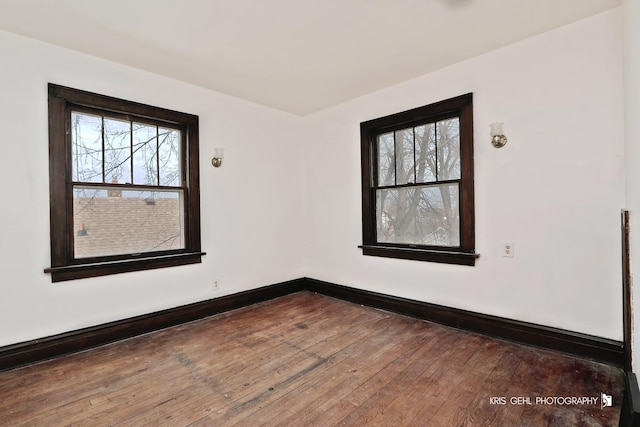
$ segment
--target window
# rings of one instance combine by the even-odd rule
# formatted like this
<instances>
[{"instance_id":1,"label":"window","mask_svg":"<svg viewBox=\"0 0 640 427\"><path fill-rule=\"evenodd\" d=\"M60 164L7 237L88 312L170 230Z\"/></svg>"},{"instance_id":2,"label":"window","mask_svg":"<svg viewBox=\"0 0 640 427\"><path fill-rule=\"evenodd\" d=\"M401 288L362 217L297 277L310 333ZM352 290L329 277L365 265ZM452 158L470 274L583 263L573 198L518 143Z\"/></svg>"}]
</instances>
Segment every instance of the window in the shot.
<instances>
[{"instance_id":1,"label":"window","mask_svg":"<svg viewBox=\"0 0 640 427\"><path fill-rule=\"evenodd\" d=\"M198 147L198 116L191 115L55 85L49 84L51 268L46 269L54 282L66 280L201 262L199 196Z\"/></svg>"},{"instance_id":2,"label":"window","mask_svg":"<svg viewBox=\"0 0 640 427\"><path fill-rule=\"evenodd\" d=\"M407 111L361 123L363 238L363 254L368 255L468 265L474 265L478 256L475 252L474 209L472 93Z\"/></svg>"}]
</instances>

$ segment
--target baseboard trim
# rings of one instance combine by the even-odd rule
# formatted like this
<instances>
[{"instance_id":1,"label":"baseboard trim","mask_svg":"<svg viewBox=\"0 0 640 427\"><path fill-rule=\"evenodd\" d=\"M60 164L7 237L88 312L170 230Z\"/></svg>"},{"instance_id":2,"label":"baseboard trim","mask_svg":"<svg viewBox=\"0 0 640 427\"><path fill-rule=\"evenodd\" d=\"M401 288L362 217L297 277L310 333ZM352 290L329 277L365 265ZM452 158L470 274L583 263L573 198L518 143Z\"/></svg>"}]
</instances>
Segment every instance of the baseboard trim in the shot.
<instances>
[{"instance_id":1,"label":"baseboard trim","mask_svg":"<svg viewBox=\"0 0 640 427\"><path fill-rule=\"evenodd\" d=\"M289 281L204 301L69 332L31 341L0 347L0 371L14 368L91 348L247 306L296 292L306 290L359 304L383 309L401 314L499 338L588 358L622 367L624 359L623 346L621 342L584 334L427 303L359 289L308 278L300 278Z\"/></svg>"},{"instance_id":2,"label":"baseboard trim","mask_svg":"<svg viewBox=\"0 0 640 427\"><path fill-rule=\"evenodd\" d=\"M621 411L619 426L622 427L640 427L640 393L636 376L633 372L625 371L625 389L624 398Z\"/></svg>"},{"instance_id":3,"label":"baseboard trim","mask_svg":"<svg viewBox=\"0 0 640 427\"><path fill-rule=\"evenodd\" d=\"M306 278L304 285L307 290L368 306L374 307L445 325L486 335L587 358L622 367L624 361L624 354L622 342L586 334L494 316L378 293Z\"/></svg>"},{"instance_id":4,"label":"baseboard trim","mask_svg":"<svg viewBox=\"0 0 640 427\"><path fill-rule=\"evenodd\" d=\"M244 307L303 290L304 279L297 279L204 301L164 310L52 336L11 345L0 348L0 371L11 369L29 364L80 351L196 320L224 312Z\"/></svg>"}]
</instances>

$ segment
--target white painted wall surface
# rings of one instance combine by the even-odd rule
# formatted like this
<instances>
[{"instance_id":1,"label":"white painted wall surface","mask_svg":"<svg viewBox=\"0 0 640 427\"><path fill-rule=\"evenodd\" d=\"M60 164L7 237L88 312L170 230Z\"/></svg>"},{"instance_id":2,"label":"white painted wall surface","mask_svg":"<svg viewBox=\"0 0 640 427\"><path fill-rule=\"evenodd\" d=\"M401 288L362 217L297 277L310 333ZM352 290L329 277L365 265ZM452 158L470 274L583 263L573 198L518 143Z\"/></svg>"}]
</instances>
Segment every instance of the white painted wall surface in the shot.
<instances>
[{"instance_id":1,"label":"white painted wall surface","mask_svg":"<svg viewBox=\"0 0 640 427\"><path fill-rule=\"evenodd\" d=\"M0 31L1 80L0 117L2 128L0 171L3 199L0 210L0 320L0 346L41 337L237 292L303 276L300 243L303 220L298 213L302 191L301 145L297 135L299 118L183 83ZM200 264L51 284L50 276L42 271L50 265L49 234L47 82L58 84L199 115L200 121L202 248L207 254ZM217 169L209 164L215 147L225 147L224 165ZM219 279L221 290L214 292L212 282Z\"/></svg>"},{"instance_id":2,"label":"white painted wall surface","mask_svg":"<svg viewBox=\"0 0 640 427\"><path fill-rule=\"evenodd\" d=\"M614 10L301 119L207 90L0 31L1 76L0 115L3 131L0 176L5 202L0 211L0 283L0 346L120 319L304 276L379 292L621 340L619 212L625 200L621 24L620 10ZM201 264L52 284L43 269L49 265L48 151L46 82L55 83L200 115L202 239L205 256ZM359 122L458 95L474 92L477 250L481 255L476 268L370 257L361 255L361 219ZM499 151L490 146L488 124L502 120L510 143ZM224 165L217 170L209 166L214 147L225 147ZM515 243L515 259L502 258L499 253L502 242ZM211 290L216 278L223 288L216 293Z\"/></svg>"},{"instance_id":3,"label":"white painted wall surface","mask_svg":"<svg viewBox=\"0 0 640 427\"><path fill-rule=\"evenodd\" d=\"M638 356L640 352L640 333L637 327L640 321L640 197L640 3L636 0L623 0L623 8L624 74L625 104L625 135L626 184L627 208L631 210L631 253L632 257L631 266L633 278L632 295L634 319L632 356L632 366L635 373L640 372L640 361Z\"/></svg>"},{"instance_id":4,"label":"white painted wall surface","mask_svg":"<svg viewBox=\"0 0 640 427\"><path fill-rule=\"evenodd\" d=\"M619 216L625 197L621 23L619 8L378 92L313 115L306 124L309 139L306 152L309 216L306 276L383 293L616 339L622 339ZM473 91L474 95L476 230L477 252L481 255L475 267L458 266L363 256L357 246L361 243L360 122ZM503 120L509 141L503 149L490 146L489 123ZM514 242L515 258L503 258L500 254L502 242Z\"/></svg>"}]
</instances>

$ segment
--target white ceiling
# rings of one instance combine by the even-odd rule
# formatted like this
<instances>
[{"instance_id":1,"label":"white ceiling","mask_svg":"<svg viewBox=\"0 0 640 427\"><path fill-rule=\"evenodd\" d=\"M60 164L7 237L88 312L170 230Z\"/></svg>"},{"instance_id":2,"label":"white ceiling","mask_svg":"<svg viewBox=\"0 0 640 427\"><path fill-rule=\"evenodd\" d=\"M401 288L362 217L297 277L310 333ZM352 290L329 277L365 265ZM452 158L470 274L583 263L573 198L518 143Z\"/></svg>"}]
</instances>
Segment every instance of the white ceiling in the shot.
<instances>
[{"instance_id":1,"label":"white ceiling","mask_svg":"<svg viewBox=\"0 0 640 427\"><path fill-rule=\"evenodd\" d=\"M478 55L620 5L621 0L169 0L0 0L0 29L12 32L177 79L299 115L305 115Z\"/></svg>"}]
</instances>

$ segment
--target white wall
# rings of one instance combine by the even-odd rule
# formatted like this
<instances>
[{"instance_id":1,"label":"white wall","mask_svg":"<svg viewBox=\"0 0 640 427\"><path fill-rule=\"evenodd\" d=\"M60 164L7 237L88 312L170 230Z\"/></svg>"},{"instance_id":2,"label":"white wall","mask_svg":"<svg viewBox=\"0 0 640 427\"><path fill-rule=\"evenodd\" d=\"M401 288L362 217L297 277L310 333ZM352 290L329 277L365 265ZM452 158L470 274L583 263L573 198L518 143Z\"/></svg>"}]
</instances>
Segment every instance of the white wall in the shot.
<instances>
[{"instance_id":1,"label":"white wall","mask_svg":"<svg viewBox=\"0 0 640 427\"><path fill-rule=\"evenodd\" d=\"M308 185L307 202L309 222L306 271L308 277L429 302L616 339L622 339L619 216L624 203L624 157L621 24L620 10L616 9L344 104L308 117L306 125L309 138L306 154ZM361 242L361 201L359 127L360 122L469 92L474 92L476 233L477 251L481 256L475 267L458 266L363 256L357 247ZM494 149L489 142L489 122L504 121L509 143L502 149ZM499 256L502 242L514 242L515 259Z\"/></svg>"},{"instance_id":2,"label":"white wall","mask_svg":"<svg viewBox=\"0 0 640 427\"><path fill-rule=\"evenodd\" d=\"M299 242L303 223L297 212L301 201L301 147L298 135L299 118L200 88L0 31L1 78L0 113L2 132L0 166L3 199L0 210L0 331L0 345L10 344L215 297L303 276ZM50 264L49 239L47 86L49 82L200 115L202 246L206 254L201 264L51 284L50 276L42 272ZM209 164L217 146L225 148L224 165L217 170ZM221 289L214 293L212 282L219 279Z\"/></svg>"},{"instance_id":3,"label":"white wall","mask_svg":"<svg viewBox=\"0 0 640 427\"><path fill-rule=\"evenodd\" d=\"M640 303L638 295L640 291L640 152L640 20L640 3L636 0L623 0L624 77L625 99L625 149L627 188L627 208L631 210L631 251L632 259L631 266L633 278L632 282L634 325L638 325L640 318ZM634 326L632 338L633 344L633 372L640 373L640 335L638 328Z\"/></svg>"},{"instance_id":4,"label":"white wall","mask_svg":"<svg viewBox=\"0 0 640 427\"><path fill-rule=\"evenodd\" d=\"M621 25L620 10L614 10L312 115L300 118L203 89L0 31L3 87L0 102L2 130L0 173L6 202L0 211L0 287L0 346L63 332L304 276L375 291L612 338L621 339L619 212L625 201ZM49 265L48 151L46 82L55 83L200 115L202 238L205 255L201 264L52 284L43 269ZM361 236L359 122L461 94L474 92L476 171L476 247L481 256L475 268L361 256ZM509 144L499 151L490 146L488 124L504 120ZM224 165L216 170L208 164L215 146L225 147ZM505 241L514 242L516 257L511 259L499 257L500 246ZM212 292L212 281L218 279L223 289Z\"/></svg>"}]
</instances>

